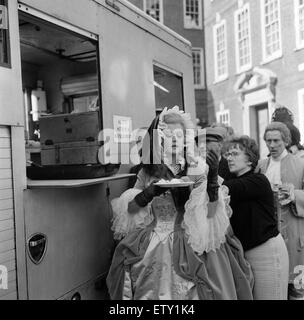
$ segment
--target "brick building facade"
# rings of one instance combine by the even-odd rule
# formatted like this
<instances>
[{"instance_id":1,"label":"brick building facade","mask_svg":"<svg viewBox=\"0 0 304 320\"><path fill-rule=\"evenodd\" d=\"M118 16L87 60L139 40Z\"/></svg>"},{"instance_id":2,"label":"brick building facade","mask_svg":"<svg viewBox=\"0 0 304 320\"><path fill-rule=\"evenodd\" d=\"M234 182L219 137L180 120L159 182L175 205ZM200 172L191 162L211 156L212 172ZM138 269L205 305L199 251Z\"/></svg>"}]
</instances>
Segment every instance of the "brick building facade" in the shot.
<instances>
[{"instance_id":1,"label":"brick building facade","mask_svg":"<svg viewBox=\"0 0 304 320\"><path fill-rule=\"evenodd\" d=\"M205 0L204 4L206 44L207 85L209 92L208 109L210 122L215 120L225 122L233 127L238 134L247 134L259 141L262 157L266 152L262 137L264 130L277 103L287 106L294 113L296 126L298 126L304 139L304 0Z\"/></svg>"},{"instance_id":2,"label":"brick building facade","mask_svg":"<svg viewBox=\"0 0 304 320\"><path fill-rule=\"evenodd\" d=\"M203 20L204 16L203 7L203 0L129 0L129 2L141 9L161 23L178 33L191 42L193 49L194 75L195 97L197 118L200 119L200 125L205 126L208 124L207 98L207 93L205 79L205 63L204 40L204 25Z\"/></svg>"}]
</instances>

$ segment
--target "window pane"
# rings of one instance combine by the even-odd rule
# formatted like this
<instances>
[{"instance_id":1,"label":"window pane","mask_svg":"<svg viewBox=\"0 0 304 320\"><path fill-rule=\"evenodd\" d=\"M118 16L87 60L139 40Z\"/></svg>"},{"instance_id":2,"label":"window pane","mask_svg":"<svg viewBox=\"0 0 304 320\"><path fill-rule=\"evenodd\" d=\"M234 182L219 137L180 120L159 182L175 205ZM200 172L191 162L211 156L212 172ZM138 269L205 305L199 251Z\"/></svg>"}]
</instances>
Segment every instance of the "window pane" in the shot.
<instances>
[{"instance_id":1,"label":"window pane","mask_svg":"<svg viewBox=\"0 0 304 320\"><path fill-rule=\"evenodd\" d=\"M146 13L158 21L161 21L161 6L160 1L162 0L145 0L146 2Z\"/></svg>"},{"instance_id":2,"label":"window pane","mask_svg":"<svg viewBox=\"0 0 304 320\"><path fill-rule=\"evenodd\" d=\"M225 28L225 24L223 23L220 25L215 27L216 29L215 36L216 34L216 40L215 38L216 44L216 50L217 68L216 73L217 71L217 77L219 77L224 76L227 72L226 49Z\"/></svg>"},{"instance_id":3,"label":"window pane","mask_svg":"<svg viewBox=\"0 0 304 320\"><path fill-rule=\"evenodd\" d=\"M304 0L300 0L298 4L298 22L297 20L298 30L299 44L300 46L304 45Z\"/></svg>"},{"instance_id":4,"label":"window pane","mask_svg":"<svg viewBox=\"0 0 304 320\"><path fill-rule=\"evenodd\" d=\"M155 96L156 108L157 112L158 112L165 107L171 108L176 105L183 109L184 109L183 83L183 79L182 77L157 66L154 66L154 76Z\"/></svg>"},{"instance_id":5,"label":"window pane","mask_svg":"<svg viewBox=\"0 0 304 320\"><path fill-rule=\"evenodd\" d=\"M185 26L188 28L196 28L200 27L202 16L201 18L200 4L201 0L185 0Z\"/></svg>"},{"instance_id":6,"label":"window pane","mask_svg":"<svg viewBox=\"0 0 304 320\"><path fill-rule=\"evenodd\" d=\"M217 113L217 118L219 122L227 126L230 126L230 111L228 110L223 110L225 111L221 111Z\"/></svg>"},{"instance_id":7,"label":"window pane","mask_svg":"<svg viewBox=\"0 0 304 320\"><path fill-rule=\"evenodd\" d=\"M250 38L249 27L250 29L249 22L249 10L246 6L246 8L240 10L237 15L237 25L236 23L238 39L237 40L237 44L239 59L239 67L241 68L245 66L250 63L251 58L250 55L250 41L249 36Z\"/></svg>"},{"instance_id":8,"label":"window pane","mask_svg":"<svg viewBox=\"0 0 304 320\"><path fill-rule=\"evenodd\" d=\"M265 15L264 19L265 23L265 31L266 49L266 53L267 57L272 55L281 50L280 35L279 9L279 0L266 0L268 1L264 1L265 9Z\"/></svg>"},{"instance_id":9,"label":"window pane","mask_svg":"<svg viewBox=\"0 0 304 320\"><path fill-rule=\"evenodd\" d=\"M9 52L8 33L8 18L7 5L7 1L5 0L0 0L0 65L10 64L9 63Z\"/></svg>"},{"instance_id":10,"label":"window pane","mask_svg":"<svg viewBox=\"0 0 304 320\"><path fill-rule=\"evenodd\" d=\"M194 85L198 86L202 86L202 67L201 54L201 50L195 49L194 49L192 53L193 59L193 63L194 81Z\"/></svg>"}]
</instances>

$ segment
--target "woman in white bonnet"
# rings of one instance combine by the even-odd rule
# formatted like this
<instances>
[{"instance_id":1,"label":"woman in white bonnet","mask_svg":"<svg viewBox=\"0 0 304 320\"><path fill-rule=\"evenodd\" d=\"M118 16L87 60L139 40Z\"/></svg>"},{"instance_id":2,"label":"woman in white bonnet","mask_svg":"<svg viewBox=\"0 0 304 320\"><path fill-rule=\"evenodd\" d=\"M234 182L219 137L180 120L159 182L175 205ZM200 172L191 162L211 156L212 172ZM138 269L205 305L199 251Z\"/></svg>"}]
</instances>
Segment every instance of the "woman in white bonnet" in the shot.
<instances>
[{"instance_id":1,"label":"woman in white bonnet","mask_svg":"<svg viewBox=\"0 0 304 320\"><path fill-rule=\"evenodd\" d=\"M175 107L170 110L166 109L154 119L143 142L142 156L143 168L139 173L134 189L130 189L112 203L115 216L113 229L116 239L122 239L116 248L107 279L107 283L111 299L116 300L221 300L252 299L252 291L253 281L250 267L244 258L240 242L232 235L229 220L231 212L227 190L218 183L216 164L210 170L204 160L195 156L193 151L194 143L193 126L189 115ZM163 188L154 184L161 179L167 180L180 179L194 182L192 187Z\"/></svg>"}]
</instances>

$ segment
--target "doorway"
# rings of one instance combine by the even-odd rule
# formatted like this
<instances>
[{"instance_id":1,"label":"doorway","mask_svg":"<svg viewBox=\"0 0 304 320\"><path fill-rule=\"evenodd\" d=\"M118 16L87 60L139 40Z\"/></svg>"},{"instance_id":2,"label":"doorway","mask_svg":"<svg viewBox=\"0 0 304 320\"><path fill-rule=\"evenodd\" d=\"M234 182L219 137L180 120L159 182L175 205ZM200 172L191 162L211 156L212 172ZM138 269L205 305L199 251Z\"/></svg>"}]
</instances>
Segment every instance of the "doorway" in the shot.
<instances>
[{"instance_id":1,"label":"doorway","mask_svg":"<svg viewBox=\"0 0 304 320\"><path fill-rule=\"evenodd\" d=\"M268 150L266 145L264 141L264 133L267 126L269 122L269 116L268 103L264 103L254 106L253 105L250 109L250 134L251 138L255 139L259 147L259 150L261 159L266 158L268 154Z\"/></svg>"}]
</instances>

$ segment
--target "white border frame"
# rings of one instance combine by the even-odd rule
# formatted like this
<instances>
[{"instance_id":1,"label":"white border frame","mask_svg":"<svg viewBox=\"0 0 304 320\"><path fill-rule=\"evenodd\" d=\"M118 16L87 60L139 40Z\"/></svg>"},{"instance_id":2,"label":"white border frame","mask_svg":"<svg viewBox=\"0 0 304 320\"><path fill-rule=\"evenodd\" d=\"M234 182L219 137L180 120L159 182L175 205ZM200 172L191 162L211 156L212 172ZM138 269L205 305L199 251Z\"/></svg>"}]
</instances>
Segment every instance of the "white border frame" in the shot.
<instances>
[{"instance_id":1,"label":"white border frame","mask_svg":"<svg viewBox=\"0 0 304 320\"><path fill-rule=\"evenodd\" d=\"M283 53L282 33L281 8L281 1L279 0L275 0L278 1L278 12L279 28L279 32L280 50L274 53L270 56L266 56L266 46L265 19L265 0L260 0L261 12L261 29L262 35L261 33L262 39L262 48L263 52L262 53L263 59L262 64L265 64L274 60L282 57Z\"/></svg>"},{"instance_id":2,"label":"white border frame","mask_svg":"<svg viewBox=\"0 0 304 320\"><path fill-rule=\"evenodd\" d=\"M222 19L220 22L216 23L213 27L213 50L215 73L215 79L214 83L217 83L225 80L228 79L228 75L229 71L228 70L229 66L228 61L228 54L227 35L227 24L226 19ZM224 25L224 29L225 49L226 69L226 73L220 76L218 74L218 70L217 51L217 43L216 30L223 25Z\"/></svg>"},{"instance_id":3,"label":"white border frame","mask_svg":"<svg viewBox=\"0 0 304 320\"><path fill-rule=\"evenodd\" d=\"M298 90L298 125L301 135L302 144L304 141L304 120L303 122L304 116L304 88Z\"/></svg>"},{"instance_id":4,"label":"white border frame","mask_svg":"<svg viewBox=\"0 0 304 320\"><path fill-rule=\"evenodd\" d=\"M182 72L172 68L171 67L161 63L156 60L152 60L152 69L153 71L153 67L156 66L167 71L176 75L180 77L183 77L183 73Z\"/></svg>"},{"instance_id":5,"label":"white border frame","mask_svg":"<svg viewBox=\"0 0 304 320\"><path fill-rule=\"evenodd\" d=\"M299 0L294 0L294 11L295 17L294 21L295 25L296 41L296 50L299 50L304 48L304 40L301 41L300 38L300 33L299 35L300 30L299 19Z\"/></svg>"},{"instance_id":6,"label":"white border frame","mask_svg":"<svg viewBox=\"0 0 304 320\"><path fill-rule=\"evenodd\" d=\"M163 0L157 0L159 1L160 9L160 16L159 14L160 19L159 21L162 25L164 22L164 13L163 4ZM157 21L158 21L158 20L154 18L150 15L146 13L147 7L147 0L143 0L143 11L153 19Z\"/></svg>"},{"instance_id":7,"label":"white border frame","mask_svg":"<svg viewBox=\"0 0 304 320\"><path fill-rule=\"evenodd\" d=\"M199 25L195 27L191 27L187 26L185 22L186 18L186 0L183 0L183 20L184 28L187 29L192 30L190 29L198 30L202 30L203 26L202 25L203 18L202 3L203 0L196 0L198 1L199 19Z\"/></svg>"},{"instance_id":8,"label":"white border frame","mask_svg":"<svg viewBox=\"0 0 304 320\"><path fill-rule=\"evenodd\" d=\"M248 71L252 68L252 51L251 24L250 5L249 2L245 4L240 8L235 11L234 16L235 43L235 47L236 53L235 51L236 65L236 70L237 74ZM238 15L242 13L242 12L247 9L248 9L248 21L249 27L248 25L249 33L249 45L250 61L248 64L241 67L240 64L239 46L238 31L238 23L237 25L238 19Z\"/></svg>"},{"instance_id":9,"label":"white border frame","mask_svg":"<svg viewBox=\"0 0 304 320\"><path fill-rule=\"evenodd\" d=\"M200 66L201 78L201 82L198 86L198 84L194 84L194 88L197 89L204 89L205 85L204 72L203 63L204 65L204 58L203 51L204 49L200 47L194 47L192 48L192 52L195 51L199 51L200 55L200 62L201 60ZM193 78L193 83L194 81L194 76ZM193 66L194 68L194 65Z\"/></svg>"}]
</instances>

